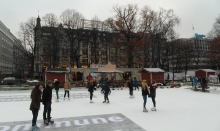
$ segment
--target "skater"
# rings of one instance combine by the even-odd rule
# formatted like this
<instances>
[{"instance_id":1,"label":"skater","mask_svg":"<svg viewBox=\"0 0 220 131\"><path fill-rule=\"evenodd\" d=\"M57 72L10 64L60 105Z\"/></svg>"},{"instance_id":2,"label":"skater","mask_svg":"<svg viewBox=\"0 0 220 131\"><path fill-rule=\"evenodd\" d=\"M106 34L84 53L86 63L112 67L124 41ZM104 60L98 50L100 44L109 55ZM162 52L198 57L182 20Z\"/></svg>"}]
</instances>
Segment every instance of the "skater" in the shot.
<instances>
[{"instance_id":1,"label":"skater","mask_svg":"<svg viewBox=\"0 0 220 131\"><path fill-rule=\"evenodd\" d=\"M197 87L195 86L197 86L197 82L198 80L196 76L193 76L193 80L194 90L197 91Z\"/></svg>"},{"instance_id":2,"label":"skater","mask_svg":"<svg viewBox=\"0 0 220 131\"><path fill-rule=\"evenodd\" d=\"M30 110L31 110L33 115L32 122L32 131L35 131L40 130L36 123L38 115L38 114L40 107L41 97L43 86L39 84L38 85L37 84L33 90L32 89L31 95L31 99Z\"/></svg>"},{"instance_id":3,"label":"skater","mask_svg":"<svg viewBox=\"0 0 220 131\"><path fill-rule=\"evenodd\" d=\"M149 97L151 97L153 104L153 108L151 108L151 111L156 111L156 103L155 99L156 97L156 87L157 89L156 81L151 81L150 88L150 93Z\"/></svg>"},{"instance_id":4,"label":"skater","mask_svg":"<svg viewBox=\"0 0 220 131\"><path fill-rule=\"evenodd\" d=\"M205 87L207 82L205 77L203 76L201 76L201 80L202 92L205 92Z\"/></svg>"},{"instance_id":5,"label":"skater","mask_svg":"<svg viewBox=\"0 0 220 131\"><path fill-rule=\"evenodd\" d=\"M68 100L70 100L69 95L69 91L71 90L71 86L69 80L67 79L64 84L64 92L65 90L64 99L64 101L67 93L68 96Z\"/></svg>"},{"instance_id":6,"label":"skater","mask_svg":"<svg viewBox=\"0 0 220 131\"><path fill-rule=\"evenodd\" d=\"M136 91L136 87L139 92L138 82L136 78L137 77L134 77L133 84L135 88Z\"/></svg>"},{"instance_id":7,"label":"skater","mask_svg":"<svg viewBox=\"0 0 220 131\"><path fill-rule=\"evenodd\" d=\"M134 98L133 91L133 82L130 76L129 79L127 82L129 89L130 98Z\"/></svg>"},{"instance_id":8,"label":"skater","mask_svg":"<svg viewBox=\"0 0 220 131\"><path fill-rule=\"evenodd\" d=\"M89 83L89 87L88 91L90 92L90 103L94 103L92 100L94 90L95 86L95 81L92 79Z\"/></svg>"},{"instance_id":9,"label":"skater","mask_svg":"<svg viewBox=\"0 0 220 131\"><path fill-rule=\"evenodd\" d=\"M56 91L56 98L57 96L56 102L59 102L59 86L60 82L56 79L54 79L54 87Z\"/></svg>"},{"instance_id":10,"label":"skater","mask_svg":"<svg viewBox=\"0 0 220 131\"><path fill-rule=\"evenodd\" d=\"M52 100L51 102L52 98L52 88L53 90L52 82L53 81L49 80L48 79L47 84L44 90L43 89L42 101L44 106L43 117L45 126L46 125L50 124L49 123L49 122L51 123L55 122L51 120L51 108ZM47 114L47 118L46 116Z\"/></svg>"},{"instance_id":11,"label":"skater","mask_svg":"<svg viewBox=\"0 0 220 131\"><path fill-rule=\"evenodd\" d=\"M143 80L142 83L142 96L144 101L143 104L143 112L148 112L148 110L146 108L147 99L147 95L151 94L150 93L150 91L147 84L146 80Z\"/></svg>"},{"instance_id":12,"label":"skater","mask_svg":"<svg viewBox=\"0 0 220 131\"><path fill-rule=\"evenodd\" d=\"M89 82L93 79L90 73L89 74L86 78L87 78L87 88L89 88Z\"/></svg>"},{"instance_id":13,"label":"skater","mask_svg":"<svg viewBox=\"0 0 220 131\"><path fill-rule=\"evenodd\" d=\"M102 87L101 93L105 94L104 95L104 99L103 103L107 103L106 104L110 103L109 100L108 95L110 95L111 91L108 85L107 85L106 81L104 81Z\"/></svg>"}]
</instances>

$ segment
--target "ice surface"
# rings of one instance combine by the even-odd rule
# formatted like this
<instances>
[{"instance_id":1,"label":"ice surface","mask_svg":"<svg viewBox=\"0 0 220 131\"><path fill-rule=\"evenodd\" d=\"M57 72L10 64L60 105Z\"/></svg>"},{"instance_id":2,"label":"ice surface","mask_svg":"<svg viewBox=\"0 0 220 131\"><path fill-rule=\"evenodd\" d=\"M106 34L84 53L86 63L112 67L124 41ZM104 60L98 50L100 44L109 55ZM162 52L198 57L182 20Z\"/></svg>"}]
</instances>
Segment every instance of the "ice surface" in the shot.
<instances>
[{"instance_id":1,"label":"ice surface","mask_svg":"<svg viewBox=\"0 0 220 131\"><path fill-rule=\"evenodd\" d=\"M89 103L90 101L88 97L80 98L73 98L70 100L65 100L61 99L58 103L53 100L52 107L52 112L51 114L54 119L73 117L90 116L97 115L114 114L119 113L123 115L142 128L148 131L220 131L220 92L214 93L210 93L196 92L191 90L186 86L179 88L161 89L157 89L157 95L156 97L157 111L155 112L149 110L154 106L150 98L147 99L147 107L148 111L147 113L143 112L143 99L141 95L141 91L134 90L135 98L129 98L129 91L126 87L124 90L113 90L109 97L110 101L110 104L103 104L104 96L100 93L100 89L96 90L93 94L97 97L93 99L94 103ZM10 101L0 102L0 122L15 122L30 121L31 125L32 114L29 109L30 101L27 100L23 101ZM0 98L8 96L30 96L30 90L26 91L0 91ZM74 88L69 92L75 95L81 93L88 93L87 89L78 89ZM43 120L43 105L41 105L41 109L39 112L38 120ZM63 96L64 91L61 89L59 93ZM53 95L55 96L55 91L53 91Z\"/></svg>"}]
</instances>

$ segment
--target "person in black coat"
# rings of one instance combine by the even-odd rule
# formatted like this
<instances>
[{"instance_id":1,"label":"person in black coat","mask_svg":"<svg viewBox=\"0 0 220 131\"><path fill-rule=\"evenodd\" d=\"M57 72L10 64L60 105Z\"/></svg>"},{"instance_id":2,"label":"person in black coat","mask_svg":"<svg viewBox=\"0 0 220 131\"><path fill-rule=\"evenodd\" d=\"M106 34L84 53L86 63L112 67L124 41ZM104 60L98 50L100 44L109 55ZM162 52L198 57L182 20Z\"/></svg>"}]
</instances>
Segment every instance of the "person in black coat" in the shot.
<instances>
[{"instance_id":1,"label":"person in black coat","mask_svg":"<svg viewBox=\"0 0 220 131\"><path fill-rule=\"evenodd\" d=\"M141 84L142 89L142 93L143 101L144 101L143 104L143 112L148 112L147 108L146 110L147 97L150 93L150 91L148 87L147 81L145 80L143 80Z\"/></svg>"},{"instance_id":2,"label":"person in black coat","mask_svg":"<svg viewBox=\"0 0 220 131\"><path fill-rule=\"evenodd\" d=\"M106 82L107 81L103 81L103 83L101 93L105 94L104 95L104 99L103 103L110 103L109 100L108 95L110 95L111 91L109 87Z\"/></svg>"},{"instance_id":3,"label":"person in black coat","mask_svg":"<svg viewBox=\"0 0 220 131\"><path fill-rule=\"evenodd\" d=\"M44 90L43 89L42 102L44 106L44 109L43 114L44 124L48 125L50 121L51 122L53 123L53 121L51 121L51 112L52 96L52 88L53 90L52 82L53 81L49 80L48 79L47 84ZM47 118L46 116L47 113Z\"/></svg>"},{"instance_id":4,"label":"person in black coat","mask_svg":"<svg viewBox=\"0 0 220 131\"><path fill-rule=\"evenodd\" d=\"M134 98L133 91L133 81L130 76L129 79L127 82L129 90L130 98Z\"/></svg>"},{"instance_id":5,"label":"person in black coat","mask_svg":"<svg viewBox=\"0 0 220 131\"><path fill-rule=\"evenodd\" d=\"M156 100L155 102L156 94L156 87L157 89L156 81L151 81L150 86L150 93L149 97L151 97L153 104L154 107L150 109L153 111L156 111Z\"/></svg>"},{"instance_id":6,"label":"person in black coat","mask_svg":"<svg viewBox=\"0 0 220 131\"><path fill-rule=\"evenodd\" d=\"M94 90L95 86L95 81L93 79L89 81L89 87L88 91L90 92L90 103L94 103L92 100Z\"/></svg>"},{"instance_id":7,"label":"person in black coat","mask_svg":"<svg viewBox=\"0 0 220 131\"><path fill-rule=\"evenodd\" d=\"M56 102L59 102L59 86L60 82L56 79L54 79L54 87L56 91L56 94L57 98Z\"/></svg>"}]
</instances>

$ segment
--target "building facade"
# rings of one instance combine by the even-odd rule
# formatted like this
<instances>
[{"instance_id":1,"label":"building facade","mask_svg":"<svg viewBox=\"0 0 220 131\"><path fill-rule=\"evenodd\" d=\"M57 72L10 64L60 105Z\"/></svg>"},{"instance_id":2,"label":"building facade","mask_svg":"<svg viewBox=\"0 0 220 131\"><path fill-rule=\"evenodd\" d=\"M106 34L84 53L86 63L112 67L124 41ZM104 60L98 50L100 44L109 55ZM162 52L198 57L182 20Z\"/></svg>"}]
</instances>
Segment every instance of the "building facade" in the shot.
<instances>
[{"instance_id":1,"label":"building facade","mask_svg":"<svg viewBox=\"0 0 220 131\"><path fill-rule=\"evenodd\" d=\"M0 53L1 51L0 58L0 67L1 79L8 76L13 76L17 78L23 78L29 74L28 68L25 63L26 63L28 59L26 54L27 52L24 48L22 44L10 31L0 20Z\"/></svg>"}]
</instances>

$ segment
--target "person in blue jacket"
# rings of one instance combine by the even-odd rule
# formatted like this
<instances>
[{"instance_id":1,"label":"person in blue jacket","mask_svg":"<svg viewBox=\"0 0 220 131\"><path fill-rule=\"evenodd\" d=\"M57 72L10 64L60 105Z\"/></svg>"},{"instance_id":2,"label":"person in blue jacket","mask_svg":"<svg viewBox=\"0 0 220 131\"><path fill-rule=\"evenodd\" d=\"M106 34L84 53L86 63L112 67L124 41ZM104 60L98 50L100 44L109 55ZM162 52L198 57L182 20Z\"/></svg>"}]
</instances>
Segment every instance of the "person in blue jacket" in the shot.
<instances>
[{"instance_id":1,"label":"person in blue jacket","mask_svg":"<svg viewBox=\"0 0 220 131\"><path fill-rule=\"evenodd\" d=\"M197 77L193 76L193 80L194 90L196 91L197 90L196 85L197 87L197 81L198 81Z\"/></svg>"}]
</instances>

